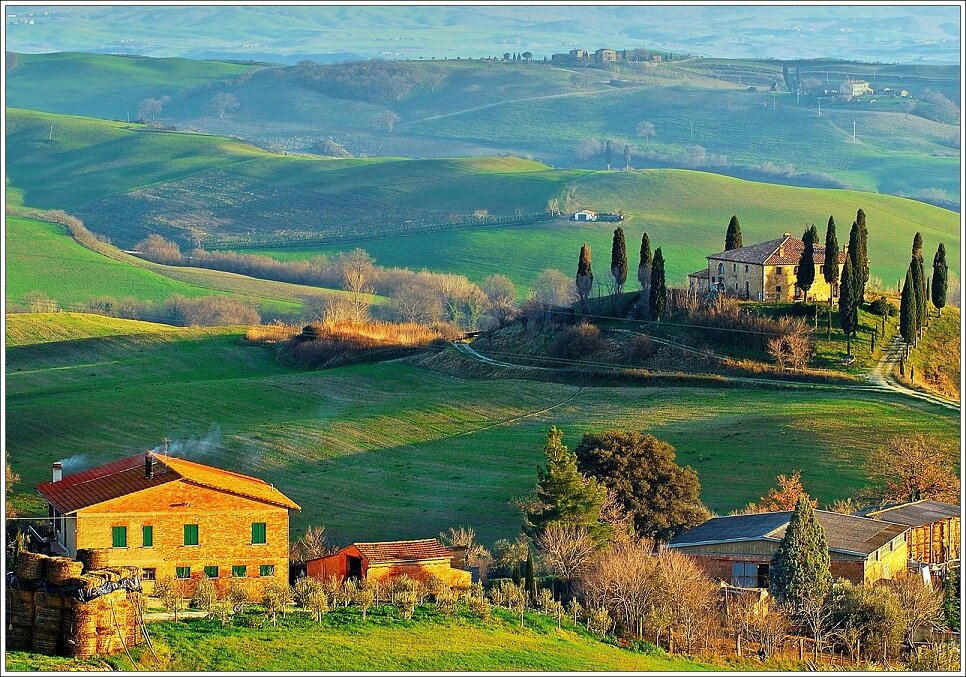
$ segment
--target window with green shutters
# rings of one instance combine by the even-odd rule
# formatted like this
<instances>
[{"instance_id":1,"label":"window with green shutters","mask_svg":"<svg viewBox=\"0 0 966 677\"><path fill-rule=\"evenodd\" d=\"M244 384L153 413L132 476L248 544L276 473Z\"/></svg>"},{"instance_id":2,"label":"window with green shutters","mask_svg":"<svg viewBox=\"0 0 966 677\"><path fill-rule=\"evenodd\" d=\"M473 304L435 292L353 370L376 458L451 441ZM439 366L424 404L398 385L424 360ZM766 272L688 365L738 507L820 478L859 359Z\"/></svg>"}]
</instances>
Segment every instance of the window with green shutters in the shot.
<instances>
[{"instance_id":1,"label":"window with green shutters","mask_svg":"<svg viewBox=\"0 0 966 677\"><path fill-rule=\"evenodd\" d=\"M247 567L243 565L236 565L232 567L232 576L236 578L242 578L246 577L247 573Z\"/></svg>"},{"instance_id":2,"label":"window with green shutters","mask_svg":"<svg viewBox=\"0 0 966 677\"><path fill-rule=\"evenodd\" d=\"M267 544L266 533L266 523L252 523L252 544Z\"/></svg>"},{"instance_id":3,"label":"window with green shutters","mask_svg":"<svg viewBox=\"0 0 966 677\"><path fill-rule=\"evenodd\" d=\"M143 547L153 547L153 526L149 525L144 525L142 528L142 541Z\"/></svg>"},{"instance_id":4,"label":"window with green shutters","mask_svg":"<svg viewBox=\"0 0 966 677\"><path fill-rule=\"evenodd\" d=\"M190 567L176 567L176 579L190 579L191 575L190 571Z\"/></svg>"},{"instance_id":5,"label":"window with green shutters","mask_svg":"<svg viewBox=\"0 0 966 677\"><path fill-rule=\"evenodd\" d=\"M259 574L263 577L267 577L274 576L275 569L274 565L260 565L259 570Z\"/></svg>"},{"instance_id":6,"label":"window with green shutters","mask_svg":"<svg viewBox=\"0 0 966 677\"><path fill-rule=\"evenodd\" d=\"M186 524L184 527L184 545L199 545L198 524Z\"/></svg>"},{"instance_id":7,"label":"window with green shutters","mask_svg":"<svg viewBox=\"0 0 966 677\"><path fill-rule=\"evenodd\" d=\"M219 574L219 566L204 566L204 575L209 578L218 578Z\"/></svg>"},{"instance_id":8,"label":"window with green shutters","mask_svg":"<svg viewBox=\"0 0 966 677\"><path fill-rule=\"evenodd\" d=\"M114 526L112 529L112 543L114 548L127 548L127 526Z\"/></svg>"}]
</instances>

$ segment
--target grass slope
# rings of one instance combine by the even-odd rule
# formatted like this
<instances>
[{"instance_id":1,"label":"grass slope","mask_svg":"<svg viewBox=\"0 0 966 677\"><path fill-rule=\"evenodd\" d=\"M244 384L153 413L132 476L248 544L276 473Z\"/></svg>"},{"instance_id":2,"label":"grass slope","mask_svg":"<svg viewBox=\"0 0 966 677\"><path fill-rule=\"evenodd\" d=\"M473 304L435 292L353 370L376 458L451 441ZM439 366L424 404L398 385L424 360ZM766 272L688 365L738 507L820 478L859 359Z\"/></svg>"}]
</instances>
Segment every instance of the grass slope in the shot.
<instances>
[{"instance_id":1,"label":"grass slope","mask_svg":"<svg viewBox=\"0 0 966 677\"><path fill-rule=\"evenodd\" d=\"M573 182L575 200L585 208L601 211L624 210L627 216L624 224L630 268L628 286L634 283L642 232L648 231L653 248L663 248L669 284L685 284L685 275L708 265L704 256L724 250L724 236L730 216L737 213L745 242L750 244L780 237L784 231L800 237L807 223L815 223L823 240L829 215L835 216L839 246L847 246L850 226L859 207L866 212L869 231L870 273L891 287L907 267L914 233L922 231L926 250L934 251L940 241L945 241L951 270L959 265L960 237L959 214L906 199L851 191L780 186L685 170L649 170L628 172L590 172ZM320 253L331 254L358 246L365 248L383 265L399 265L461 273L477 280L494 273L505 274L527 287L544 268L555 267L569 274L574 270L582 241L592 246L597 279L607 282L614 223L579 224L566 220L526 226L421 235L316 248L259 250L279 258L309 258Z\"/></svg>"},{"instance_id":2,"label":"grass slope","mask_svg":"<svg viewBox=\"0 0 966 677\"><path fill-rule=\"evenodd\" d=\"M616 428L648 431L670 442L678 449L678 460L698 470L704 500L719 513L737 508L767 492L777 474L803 468L806 488L824 503L850 495L864 485L862 465L868 452L905 431L928 430L949 442L958 438L958 419L947 411L898 397L852 392L693 388L586 387L519 380L468 381L397 363L375 364L301 373L278 365L269 349L239 346L240 330L178 330L17 346L7 349L8 447L13 468L23 477L20 494L47 477L51 462L71 455L67 468L106 462L156 445L163 437L186 442L190 458L264 477L305 507L293 517L293 532L321 523L339 540L429 537L452 525L472 525L486 544L518 532L519 513L507 502L532 490L546 432L553 425L561 425L572 448L584 432ZM49 316L39 316L36 331L18 327L19 335L50 335Z\"/></svg>"},{"instance_id":3,"label":"grass slope","mask_svg":"<svg viewBox=\"0 0 966 677\"><path fill-rule=\"evenodd\" d=\"M932 392L957 401L961 400L961 313L959 308L947 306L940 317L933 316L926 332L916 348L911 350L908 363L915 367L915 382L910 380L911 373L907 366L905 375L900 375L897 366L893 371L893 375L905 384ZM935 312L930 305L930 313Z\"/></svg>"},{"instance_id":4,"label":"grass slope","mask_svg":"<svg viewBox=\"0 0 966 677\"><path fill-rule=\"evenodd\" d=\"M524 628L509 613L499 609L486 624L464 612L454 619L445 619L428 607L419 607L412 621L402 620L390 606L373 607L364 623L354 608L334 610L319 624L297 611L280 620L279 627L252 628L239 625L223 629L218 622L198 619L152 623L148 628L163 670L176 672L241 671L245 672L386 671L685 671L735 669L731 664L663 654L648 655L607 645L569 623L558 632L554 620L529 612ZM37 669L37 656L23 652L9 653L7 669ZM154 671L160 668L149 652L140 646L131 653L139 668ZM118 670L132 670L132 663L122 654L109 660ZM737 668L760 667L744 661Z\"/></svg>"},{"instance_id":5,"label":"grass slope","mask_svg":"<svg viewBox=\"0 0 966 677\"><path fill-rule=\"evenodd\" d=\"M305 301L318 301L345 294L341 291L259 279L220 271L155 264L124 253L109 245L101 245L102 251L96 252L82 246L74 240L61 225L36 219L9 217L6 223L6 298L19 306L30 292L40 292L52 298L66 309L78 309L93 299L111 297L117 300L131 298L141 301L162 301L175 294L193 297L222 294L250 303L267 312L298 313ZM385 298L374 296L370 299L375 305L384 302Z\"/></svg>"}]
</instances>

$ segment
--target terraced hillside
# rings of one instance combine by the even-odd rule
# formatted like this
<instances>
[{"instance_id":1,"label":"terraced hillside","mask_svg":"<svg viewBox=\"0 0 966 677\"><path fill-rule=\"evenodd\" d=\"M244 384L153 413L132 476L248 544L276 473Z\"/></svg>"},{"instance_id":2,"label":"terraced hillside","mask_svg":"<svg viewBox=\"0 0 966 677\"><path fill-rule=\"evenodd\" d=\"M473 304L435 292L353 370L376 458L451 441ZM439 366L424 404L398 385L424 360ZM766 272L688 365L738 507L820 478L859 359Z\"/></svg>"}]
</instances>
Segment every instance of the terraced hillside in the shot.
<instances>
[{"instance_id":1,"label":"terraced hillside","mask_svg":"<svg viewBox=\"0 0 966 677\"><path fill-rule=\"evenodd\" d=\"M930 89L958 102L961 85L956 67L875 65L829 60L795 62L802 80L816 80L833 89L849 76L870 78L875 89L908 89L913 98L865 97L845 104L825 95L819 112L819 93L789 94L780 62L697 58L666 64L615 64L611 70L559 67L553 64L470 60L373 62L350 65L263 66L71 54L51 56L24 56L9 74L8 105L47 111L122 119L144 99L170 97L152 118L177 127L245 138L265 147L293 152L316 152L330 138L358 156L444 157L511 153L530 156L558 167L603 167L603 153L587 151L589 141L611 139L619 156L625 144L630 144L634 167L684 166L791 185L831 185L916 197L935 203L959 205L959 114L937 116L936 106L923 98ZM641 120L653 123L654 133L642 138L636 129ZM386 121L390 112L399 119L391 128ZM856 143L852 141L852 121L857 123ZM171 74L168 82L160 81L159 73Z\"/></svg>"},{"instance_id":2,"label":"terraced hillside","mask_svg":"<svg viewBox=\"0 0 966 677\"><path fill-rule=\"evenodd\" d=\"M547 265L570 271L582 240L590 241L599 257L609 251L612 227L604 223L586 224L558 221L510 227L476 221L474 212L485 209L492 217L543 213L549 199L558 198L562 207L582 206L600 211L623 209L629 217L624 226L631 243L647 228L655 245L664 247L671 282L704 265L704 255L720 251L729 215L738 213L747 242L771 239L786 231L799 234L810 221L822 228L830 213L835 215L843 245L858 207L869 215L871 271L889 286L904 272L914 232L922 230L928 250L945 241L951 267L958 267L959 223L955 213L913 201L865 193L787 187L732 179L706 173L671 170L620 172L555 170L536 162L511 158L469 158L449 160L337 160L275 155L226 138L158 131L142 126L10 109L7 135L10 182L27 205L65 209L83 218L88 227L126 248L154 231L179 240L187 246L209 233L266 242L278 237L305 233L341 238L340 246L273 252L280 257L309 257L336 249L361 246L371 251L380 263L457 272L478 280L493 272L507 273L526 286ZM448 231L371 241L407 229L414 222ZM456 223L471 224L473 228L450 229Z\"/></svg>"},{"instance_id":3,"label":"terraced hillside","mask_svg":"<svg viewBox=\"0 0 966 677\"><path fill-rule=\"evenodd\" d=\"M559 424L572 447L584 432L615 428L650 431L676 445L680 461L698 470L704 501L723 514L763 495L777 474L803 468L805 486L824 503L850 495L863 486L862 463L867 453L893 435L926 428L952 444L958 439L958 419L946 410L896 396L860 392L695 388L588 387L510 379L464 380L395 362L300 373L278 365L269 349L239 345L240 329L174 329L115 321L107 333L98 321L67 314L10 316L13 345L7 349L7 445L14 470L24 479L17 492L23 507L33 485L47 478L51 461L69 457L66 469L103 462L158 445L163 436L173 440L189 457L265 477L305 507L293 519L293 531L321 523L340 540L429 537L452 525L472 525L486 544L519 531L520 514L507 502L528 493L534 484L547 428Z\"/></svg>"}]
</instances>

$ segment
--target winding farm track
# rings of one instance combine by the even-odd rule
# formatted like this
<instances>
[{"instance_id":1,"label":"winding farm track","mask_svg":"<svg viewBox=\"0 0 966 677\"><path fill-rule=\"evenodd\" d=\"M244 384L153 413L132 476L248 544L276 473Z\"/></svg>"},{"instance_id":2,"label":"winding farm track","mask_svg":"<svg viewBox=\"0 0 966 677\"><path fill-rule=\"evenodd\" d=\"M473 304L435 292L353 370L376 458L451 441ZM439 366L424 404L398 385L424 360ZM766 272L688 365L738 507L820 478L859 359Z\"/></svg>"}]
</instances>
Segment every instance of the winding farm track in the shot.
<instances>
[{"instance_id":1,"label":"winding farm track","mask_svg":"<svg viewBox=\"0 0 966 677\"><path fill-rule=\"evenodd\" d=\"M893 369L902 357L904 350L904 345L901 337L895 336L885 350L882 357L867 377L868 382L877 387L887 389L892 392L931 403L961 413L961 404L938 396L909 388L898 382L892 375Z\"/></svg>"},{"instance_id":2,"label":"winding farm track","mask_svg":"<svg viewBox=\"0 0 966 677\"><path fill-rule=\"evenodd\" d=\"M844 384L834 384L775 379L711 375L726 382L792 389L826 390L876 393L886 395L897 395L911 398L956 412L960 411L959 404L931 395L912 390L894 382L888 375L891 368L890 357L898 358L891 345L868 378L866 383ZM549 372L558 371L564 367L543 367L522 364L508 360L508 356L493 357L479 352L467 343L458 341L451 343L455 350L469 359L492 366L511 369L544 371ZM655 342L674 347L699 355L720 359L725 359L720 356L668 340L651 337ZM648 371L653 374L674 376L679 374L670 372L656 371ZM607 365L603 367L615 370L626 369L620 365ZM625 330L629 333L638 333Z\"/></svg>"}]
</instances>

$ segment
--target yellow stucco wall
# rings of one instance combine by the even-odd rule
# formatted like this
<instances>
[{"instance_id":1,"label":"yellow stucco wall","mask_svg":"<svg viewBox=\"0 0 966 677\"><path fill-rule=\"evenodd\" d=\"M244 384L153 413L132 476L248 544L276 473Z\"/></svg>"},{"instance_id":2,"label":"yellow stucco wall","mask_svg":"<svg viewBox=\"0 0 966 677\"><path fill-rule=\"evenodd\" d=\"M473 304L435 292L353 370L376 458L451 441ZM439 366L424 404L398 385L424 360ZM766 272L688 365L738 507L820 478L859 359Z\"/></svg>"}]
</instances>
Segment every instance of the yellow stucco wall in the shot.
<instances>
[{"instance_id":1,"label":"yellow stucco wall","mask_svg":"<svg viewBox=\"0 0 966 677\"><path fill-rule=\"evenodd\" d=\"M790 302L795 300L798 265L767 266L751 263L746 264L720 260L711 258L709 262L709 274L708 283L711 289L719 289L719 283L723 283L725 294L755 300ZM815 278L808 295L808 301L828 301L831 288L824 278L824 265L815 264Z\"/></svg>"}]
</instances>

